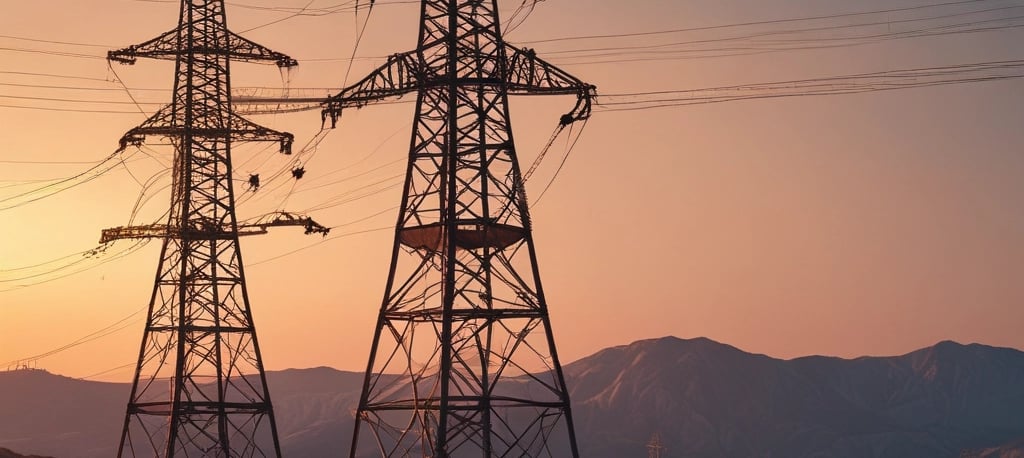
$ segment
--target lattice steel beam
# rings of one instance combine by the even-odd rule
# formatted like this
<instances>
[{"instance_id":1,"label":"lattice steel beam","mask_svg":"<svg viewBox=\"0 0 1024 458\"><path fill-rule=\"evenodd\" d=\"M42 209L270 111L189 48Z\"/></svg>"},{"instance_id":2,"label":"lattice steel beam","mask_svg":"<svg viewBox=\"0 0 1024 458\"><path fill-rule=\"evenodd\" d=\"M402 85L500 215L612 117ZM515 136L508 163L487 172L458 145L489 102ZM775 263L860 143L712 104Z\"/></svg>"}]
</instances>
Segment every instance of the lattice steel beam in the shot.
<instances>
[{"instance_id":1,"label":"lattice steel beam","mask_svg":"<svg viewBox=\"0 0 1024 458\"><path fill-rule=\"evenodd\" d=\"M176 60L176 70L172 102L121 138L121 148L142 144L148 136L169 137L175 146L170 216L164 225L116 229L104 237L162 237L163 245L117 456L281 457L274 416L249 303L238 239L241 227L236 219L231 164L231 144L235 141L279 141L283 152L289 152L293 136L257 125L235 114L230 104L230 61L269 62L285 67L297 64L294 60L235 35L227 29L223 0L182 0L178 27L152 40L107 54L110 61L131 64L139 57Z\"/></svg>"},{"instance_id":2,"label":"lattice steel beam","mask_svg":"<svg viewBox=\"0 0 1024 458\"><path fill-rule=\"evenodd\" d=\"M578 457L568 394L552 336L547 305L539 277L526 196L511 129L508 102L509 94L576 94L577 106L559 121L565 125L588 117L595 88L537 57L534 52L513 47L503 41L495 0L422 0L419 43L415 50L391 56L384 65L324 103L323 119L336 123L342 111L415 92L416 112L403 197L395 234L392 262L357 413L351 456L514 457Z\"/></svg>"}]
</instances>

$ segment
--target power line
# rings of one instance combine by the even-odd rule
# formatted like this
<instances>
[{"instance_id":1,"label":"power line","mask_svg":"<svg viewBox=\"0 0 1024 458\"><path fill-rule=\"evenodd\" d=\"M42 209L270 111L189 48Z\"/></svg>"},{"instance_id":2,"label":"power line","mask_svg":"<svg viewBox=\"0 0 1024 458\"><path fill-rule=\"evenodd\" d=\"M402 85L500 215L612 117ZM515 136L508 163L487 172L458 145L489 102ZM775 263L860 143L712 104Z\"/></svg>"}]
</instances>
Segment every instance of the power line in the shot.
<instances>
[{"instance_id":1,"label":"power line","mask_svg":"<svg viewBox=\"0 0 1024 458\"><path fill-rule=\"evenodd\" d=\"M999 11L1024 8L1024 5L1018 5L930 17L880 21L789 30L776 30L729 37L670 42L648 45L603 47L549 51L548 54L571 54L614 51L628 51L658 49L688 45L699 45L741 41L752 41L756 43L791 43L804 44L825 41L847 41L871 39L898 38L925 36L936 36L949 33L961 33L975 30L962 28L997 22L1018 20L1024 16L1003 17L985 20L978 20L949 24L943 24L919 29L854 36L777 39L772 41L754 40L765 37L807 34L811 32L827 32L845 29L862 28L932 21ZM701 51L723 51L735 48L711 48ZM955 29L944 33L927 33L932 31ZM680 50L664 50L661 52L680 52ZM979 28L983 32L989 28Z\"/></svg>"},{"instance_id":2,"label":"power line","mask_svg":"<svg viewBox=\"0 0 1024 458\"><path fill-rule=\"evenodd\" d=\"M660 35L713 30L752 26L779 24L830 19L878 14L882 14L926 9L983 2L988 0L962 0L958 1L908 7L866 11L860 12L813 16L797 18L755 21L709 26L672 29L656 31L635 32L612 34L577 36L569 36L536 40L518 41L522 44L530 44L614 38L621 38Z\"/></svg>"},{"instance_id":3,"label":"power line","mask_svg":"<svg viewBox=\"0 0 1024 458\"><path fill-rule=\"evenodd\" d=\"M129 255L148 244L149 240L142 239L125 249L95 264L83 267L77 270L54 277L40 280L34 282L15 285L6 289L0 290L0 293L8 292L29 287L48 283L72 276L87 271L94 269L110 262L116 261ZM69 266L65 266L65 268L58 269L54 269L51 273L63 270Z\"/></svg>"},{"instance_id":4,"label":"power line","mask_svg":"<svg viewBox=\"0 0 1024 458\"><path fill-rule=\"evenodd\" d=\"M79 378L82 380L87 380L121 369L134 366L137 363L133 362L119 366L99 372L82 377Z\"/></svg>"},{"instance_id":5,"label":"power line","mask_svg":"<svg viewBox=\"0 0 1024 458\"><path fill-rule=\"evenodd\" d=\"M54 44L88 47L109 48L114 47L110 45L87 43L63 41L59 41L25 37L9 35L0 35L0 38L22 41L37 42L41 43Z\"/></svg>"},{"instance_id":6,"label":"power line","mask_svg":"<svg viewBox=\"0 0 1024 458\"><path fill-rule=\"evenodd\" d=\"M118 320L113 323L81 337L73 341L45 352L35 355L10 361L2 365L9 367L22 362L31 361L37 361L69 350L74 348L110 335L127 328L127 327L135 324L139 320L129 321L147 309L143 307Z\"/></svg>"},{"instance_id":7,"label":"power line","mask_svg":"<svg viewBox=\"0 0 1024 458\"><path fill-rule=\"evenodd\" d=\"M63 57L68 57L84 59L105 59L104 56L88 54L68 52L43 50L27 48L0 47L0 51L49 55Z\"/></svg>"},{"instance_id":8,"label":"power line","mask_svg":"<svg viewBox=\"0 0 1024 458\"><path fill-rule=\"evenodd\" d=\"M573 138L571 131L567 140L567 147L559 164L552 177L538 196L530 205L532 207L537 205L555 182L566 163L569 157L582 135L582 133L588 122L588 120L584 120L579 130Z\"/></svg>"},{"instance_id":9,"label":"power line","mask_svg":"<svg viewBox=\"0 0 1024 458\"><path fill-rule=\"evenodd\" d=\"M0 204L7 204L0 207L0 211L7 210L52 196L100 177L121 164L119 162L109 166L108 163L124 151L119 149L114 152L88 169L75 175L54 181L43 186L0 199ZM16 201L21 198L25 200ZM59 187L66 184L66 187Z\"/></svg>"},{"instance_id":10,"label":"power line","mask_svg":"<svg viewBox=\"0 0 1024 458\"><path fill-rule=\"evenodd\" d=\"M328 242L357 235L382 231L387 230L393 230L394 226L385 226L364 230L360 230L327 237L307 246L298 248L272 257L251 263L247 263L248 268L260 265L280 259L306 250Z\"/></svg>"},{"instance_id":11,"label":"power line","mask_svg":"<svg viewBox=\"0 0 1024 458\"><path fill-rule=\"evenodd\" d=\"M756 21L708 26L641 32L580 36L571 36L549 39L520 41L523 44L530 44L600 39L644 37L702 31L720 30L768 25L794 23L925 10L980 3L989 0L962 0L958 1L908 7L884 9L859 12L763 21ZM309 8L311 3L299 8L289 7L269 7L239 4L235 6L257 10L287 12L289 16L254 28L262 27L300 16L320 16L345 12L353 12L358 14L358 2L352 1L316 9ZM804 31L817 31L888 24L887 25L950 17L954 17L1024 7L1019 5L964 12L930 18L879 21L867 23L839 25L792 31L788 30L765 32L765 35L794 33ZM68 41L57 41L3 34L3 38L62 45L97 47L110 47L105 45ZM517 18L518 14L525 10L532 12L536 4L535 0L524 0L509 20L512 29L526 18ZM347 58L322 58L300 59L305 62L350 61L357 59L381 59L383 56L365 57L357 57L353 55ZM23 52L35 52L76 57L103 58L103 56L55 52L42 50L18 49ZM371 2L371 10L373 5L389 5L419 2L413 1ZM548 54L575 53L592 51L588 49L554 51ZM739 37L696 41L709 43L735 40ZM695 42L682 42L658 45L654 47L684 44L691 44Z\"/></svg>"},{"instance_id":12,"label":"power line","mask_svg":"<svg viewBox=\"0 0 1024 458\"><path fill-rule=\"evenodd\" d=\"M28 106L20 105L0 104L0 108L19 109L42 111L59 112L80 113L103 114L138 114L134 111L114 110L86 109L53 108L48 107Z\"/></svg>"},{"instance_id":13,"label":"power line","mask_svg":"<svg viewBox=\"0 0 1024 458\"><path fill-rule=\"evenodd\" d=\"M850 94L945 85L1014 79L1024 77L1024 60L1010 60L866 73L807 79L685 90L669 90L601 95L597 111L628 111L769 98Z\"/></svg>"},{"instance_id":14,"label":"power line","mask_svg":"<svg viewBox=\"0 0 1024 458\"><path fill-rule=\"evenodd\" d=\"M110 83L111 81L101 78L89 77L74 75L68 75L48 73L15 71L0 71L0 74L5 74L25 76L54 78L67 79L72 79L103 82Z\"/></svg>"},{"instance_id":15,"label":"power line","mask_svg":"<svg viewBox=\"0 0 1024 458\"><path fill-rule=\"evenodd\" d=\"M23 100L50 101L68 103L101 104L134 105L138 103L131 101L126 102L124 101L100 100L92 99L91 100L85 99L54 98L46 97L20 96L4 95L0 95L0 98L5 98ZM150 102L143 102L140 104L149 105L162 105L162 104Z\"/></svg>"},{"instance_id":16,"label":"power line","mask_svg":"<svg viewBox=\"0 0 1024 458\"><path fill-rule=\"evenodd\" d=\"M17 160L0 160L0 163L11 164L50 164L69 165L73 165L92 164L95 162L87 161L39 161Z\"/></svg>"},{"instance_id":17,"label":"power line","mask_svg":"<svg viewBox=\"0 0 1024 458\"><path fill-rule=\"evenodd\" d=\"M927 26L912 30L892 31L837 37L812 36L807 38L799 37L800 34L855 28L886 26L896 23L906 23L930 21L1024 7L1020 5L925 18L918 18L894 21L851 24L793 30L772 31L731 37L691 40L646 45L605 47L552 51L551 54L560 55L563 60L569 59L573 65L585 65L648 61L663 61L684 60L717 57L735 57L777 52L840 48L882 43L886 41L1002 31L1024 27L1023 16L1006 17ZM780 38L769 40L763 38L795 34L796 38ZM728 46L706 47L728 42ZM619 59L595 59L623 56Z\"/></svg>"},{"instance_id":18,"label":"power line","mask_svg":"<svg viewBox=\"0 0 1024 458\"><path fill-rule=\"evenodd\" d=\"M257 26L251 27L247 29L240 30L239 33L245 33L250 31L255 30L269 26L303 15L303 12L307 10L309 6L313 4L316 0L310 0L306 5L296 12L289 15L283 18L268 22Z\"/></svg>"}]
</instances>

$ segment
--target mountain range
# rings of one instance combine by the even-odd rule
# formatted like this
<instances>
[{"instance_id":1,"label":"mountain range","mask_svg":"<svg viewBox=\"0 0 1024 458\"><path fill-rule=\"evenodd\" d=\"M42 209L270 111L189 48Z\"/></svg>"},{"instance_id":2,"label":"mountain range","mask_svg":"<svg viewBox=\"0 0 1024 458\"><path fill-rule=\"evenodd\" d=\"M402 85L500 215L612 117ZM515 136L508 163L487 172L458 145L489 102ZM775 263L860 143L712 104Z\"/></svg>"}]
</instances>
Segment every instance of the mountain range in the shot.
<instances>
[{"instance_id":1,"label":"mountain range","mask_svg":"<svg viewBox=\"0 0 1024 458\"><path fill-rule=\"evenodd\" d=\"M763 457L1024 458L1024 351L975 344L964 345L949 341L900 356L847 359L819 356L783 360L750 353L711 340L665 337L609 348L565 366L581 456L589 458L646 457L655 434L661 442L661 457ZM63 458L111 457L115 454L130 385L71 379L41 370L0 371L0 447L24 453ZM363 374L322 367L268 372L284 456L295 458L346 455ZM13 452L0 448L0 457L21 457Z\"/></svg>"}]
</instances>

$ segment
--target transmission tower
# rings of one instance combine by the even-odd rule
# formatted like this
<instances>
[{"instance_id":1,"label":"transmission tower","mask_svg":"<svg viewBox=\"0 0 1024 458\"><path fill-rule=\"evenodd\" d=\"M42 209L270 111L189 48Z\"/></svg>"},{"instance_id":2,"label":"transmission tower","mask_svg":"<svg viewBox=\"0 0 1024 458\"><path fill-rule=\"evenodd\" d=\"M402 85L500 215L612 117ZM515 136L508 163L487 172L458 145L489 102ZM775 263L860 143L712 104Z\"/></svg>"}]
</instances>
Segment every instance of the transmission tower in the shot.
<instances>
[{"instance_id":1,"label":"transmission tower","mask_svg":"<svg viewBox=\"0 0 1024 458\"><path fill-rule=\"evenodd\" d=\"M649 458L662 458L662 453L668 450L663 444L661 440L660 434L656 432L652 436L650 440L646 446L648 450L648 454Z\"/></svg>"},{"instance_id":2,"label":"transmission tower","mask_svg":"<svg viewBox=\"0 0 1024 458\"><path fill-rule=\"evenodd\" d=\"M229 61L272 62L283 68L298 65L291 57L268 50L227 30L223 0L182 0L178 27L145 43L107 53L110 61L132 65L139 57L176 60L173 101L121 138L121 148L141 145L148 136L168 137L175 147L170 210L166 224L104 230L104 242L124 238L162 238L163 244L131 394L127 408L118 456L260 457L281 455L275 422L247 294L238 236L276 225L301 225L316 230L314 223L289 215L249 226L241 235L235 212L230 149L232 141L279 141L282 151L289 154L293 135L261 127L235 114L230 103Z\"/></svg>"},{"instance_id":3,"label":"transmission tower","mask_svg":"<svg viewBox=\"0 0 1024 458\"><path fill-rule=\"evenodd\" d=\"M552 457L578 456L568 394L551 331L548 309L539 277L526 196L512 134L508 106L509 94L577 94L576 107L559 121L563 126L589 117L594 87L538 58L532 50L515 48L502 40L496 0L422 0L419 43L415 50L391 56L382 67L325 102L324 117L336 122L342 111L416 91L416 110L403 198L396 228L392 262L356 416L351 455L459 457L471 456Z\"/></svg>"}]
</instances>

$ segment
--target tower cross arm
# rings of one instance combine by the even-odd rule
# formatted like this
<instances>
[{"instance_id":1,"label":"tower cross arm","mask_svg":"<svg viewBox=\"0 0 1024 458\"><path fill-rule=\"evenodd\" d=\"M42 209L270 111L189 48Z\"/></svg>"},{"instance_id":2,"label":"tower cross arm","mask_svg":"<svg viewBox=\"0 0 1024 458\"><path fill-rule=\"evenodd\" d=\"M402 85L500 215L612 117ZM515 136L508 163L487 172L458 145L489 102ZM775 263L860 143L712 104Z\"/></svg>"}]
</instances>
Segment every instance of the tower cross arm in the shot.
<instances>
[{"instance_id":1,"label":"tower cross arm","mask_svg":"<svg viewBox=\"0 0 1024 458\"><path fill-rule=\"evenodd\" d=\"M280 211L265 215L253 221L242 222L238 225L241 236L244 229L249 230L261 229L264 233L269 227L277 227L296 226L304 228L305 235L315 234L319 234L325 237L328 235L331 229L318 223L310 217L302 214Z\"/></svg>"},{"instance_id":2,"label":"tower cross arm","mask_svg":"<svg viewBox=\"0 0 1024 458\"><path fill-rule=\"evenodd\" d=\"M242 117L238 114L232 113L232 123L231 135L233 140L242 141L251 141L278 142L281 153L288 155L292 154L292 146L294 139L293 134L286 132L282 132L259 125Z\"/></svg>"},{"instance_id":3,"label":"tower cross arm","mask_svg":"<svg viewBox=\"0 0 1024 458\"><path fill-rule=\"evenodd\" d=\"M577 102L574 108L561 118L560 122L564 125L589 118L593 99L596 97L596 86L586 83L569 73L538 57L533 49L522 49L506 44L506 57L508 88L510 94L526 94L530 95L557 94L576 94Z\"/></svg>"},{"instance_id":4,"label":"tower cross arm","mask_svg":"<svg viewBox=\"0 0 1024 458\"><path fill-rule=\"evenodd\" d=\"M225 55L236 61L251 62L274 62L278 67L285 68L297 66L298 62L294 59L284 54L276 52L232 32L227 32L227 43L223 46L212 47L201 46L190 49L181 41L186 31L176 28L157 37L142 43L118 50L109 51L107 57L109 61L130 65L134 64L138 57L160 59L175 59L179 56L191 53L215 55Z\"/></svg>"},{"instance_id":5,"label":"tower cross arm","mask_svg":"<svg viewBox=\"0 0 1024 458\"><path fill-rule=\"evenodd\" d=\"M229 49L233 60L249 62L274 62L279 68L290 68L298 65L298 61L290 56L271 50L265 47L232 32L229 32Z\"/></svg>"},{"instance_id":6,"label":"tower cross arm","mask_svg":"<svg viewBox=\"0 0 1024 458\"><path fill-rule=\"evenodd\" d=\"M230 128L216 129L207 129L195 128L189 129L194 136L217 137L228 137L236 141L253 141L278 142L281 154L291 155L294 136L290 133L277 131L257 124L231 112L230 117ZM152 115L141 125L130 130L122 136L119 142L119 150L123 150L131 146L140 146L145 143L146 136L154 136L173 137L181 135L184 131L184 120L180 118L180 114L176 115L173 105L168 105Z\"/></svg>"},{"instance_id":7,"label":"tower cross arm","mask_svg":"<svg viewBox=\"0 0 1024 458\"><path fill-rule=\"evenodd\" d=\"M421 79L416 51L411 51L390 56L385 63L358 82L343 89L337 94L328 98L323 104L322 119L330 118L334 128L344 108L360 107L394 97L398 97L417 90Z\"/></svg>"},{"instance_id":8,"label":"tower cross arm","mask_svg":"<svg viewBox=\"0 0 1024 458\"><path fill-rule=\"evenodd\" d=\"M180 52L179 39L179 29L174 29L152 39L139 44L116 50L108 51L107 57L108 61L129 65L133 65L139 57L162 59L175 59Z\"/></svg>"},{"instance_id":9,"label":"tower cross arm","mask_svg":"<svg viewBox=\"0 0 1024 458\"><path fill-rule=\"evenodd\" d=\"M310 217L296 213L282 212L275 212L261 217L253 221L237 223L235 231L228 224L209 224L203 227L187 229L161 224L156 224L140 226L125 226L106 229L102 230L100 244L106 244L117 240L128 239L175 238L182 237L185 232L189 232L194 237L204 234L210 237L220 238L234 234L240 236L262 235L268 233L268 229L272 227L298 226L303 228L306 235L319 234L326 237L330 231L329 227L323 226Z\"/></svg>"}]
</instances>

